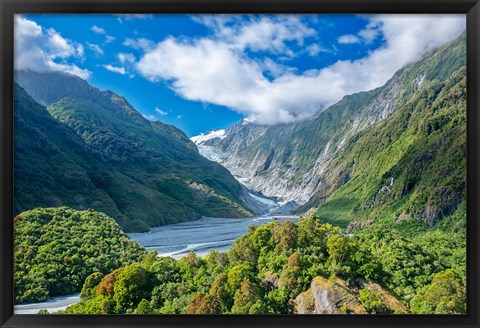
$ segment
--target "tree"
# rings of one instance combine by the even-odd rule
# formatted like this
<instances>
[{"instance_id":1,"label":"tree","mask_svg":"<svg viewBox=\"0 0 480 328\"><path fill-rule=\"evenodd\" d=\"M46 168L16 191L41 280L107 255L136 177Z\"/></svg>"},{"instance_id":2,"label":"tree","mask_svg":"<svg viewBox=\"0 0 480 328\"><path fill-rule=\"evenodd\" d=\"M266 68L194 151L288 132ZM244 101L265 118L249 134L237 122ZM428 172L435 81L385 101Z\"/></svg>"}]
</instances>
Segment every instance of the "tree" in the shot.
<instances>
[{"instance_id":1,"label":"tree","mask_svg":"<svg viewBox=\"0 0 480 328\"><path fill-rule=\"evenodd\" d=\"M138 305L134 313L137 314L153 314L153 310L150 304L150 302L145 299L142 299Z\"/></svg>"},{"instance_id":2,"label":"tree","mask_svg":"<svg viewBox=\"0 0 480 328\"><path fill-rule=\"evenodd\" d=\"M338 235L334 235L330 237L329 237L327 241L327 244L328 252L331 258L335 260L337 263L341 263L343 260L347 255L349 247L348 246L348 242L346 238L342 236Z\"/></svg>"},{"instance_id":3,"label":"tree","mask_svg":"<svg viewBox=\"0 0 480 328\"><path fill-rule=\"evenodd\" d=\"M222 314L222 307L220 301L215 297L210 295L206 295L202 293L197 293L190 302L187 312L189 314Z\"/></svg>"},{"instance_id":4,"label":"tree","mask_svg":"<svg viewBox=\"0 0 480 328\"><path fill-rule=\"evenodd\" d=\"M248 314L252 306L260 299L260 295L258 287L247 279L244 279L241 285L240 289L235 292L234 303L232 309L232 314Z\"/></svg>"},{"instance_id":5,"label":"tree","mask_svg":"<svg viewBox=\"0 0 480 328\"><path fill-rule=\"evenodd\" d=\"M243 281L251 276L252 276L252 269L251 265L247 262L244 262L244 263L237 265L233 267L228 271L227 278L228 285L229 289L232 294L238 289L240 288Z\"/></svg>"},{"instance_id":6,"label":"tree","mask_svg":"<svg viewBox=\"0 0 480 328\"><path fill-rule=\"evenodd\" d=\"M118 276L114 285L114 299L120 309L130 309L135 308L142 299L146 299L150 297L150 294L153 288L152 278L150 273L143 268L140 264L136 263L126 267Z\"/></svg>"},{"instance_id":7,"label":"tree","mask_svg":"<svg viewBox=\"0 0 480 328\"><path fill-rule=\"evenodd\" d=\"M289 296L293 297L301 293L304 286L302 286L300 277L301 273L300 263L301 259L299 252L294 252L289 258L287 264L282 271L280 275L279 286L284 287L289 291Z\"/></svg>"},{"instance_id":8,"label":"tree","mask_svg":"<svg viewBox=\"0 0 480 328\"><path fill-rule=\"evenodd\" d=\"M157 280L157 284L161 284L169 282L177 282L181 280L180 268L179 267L177 261L170 257L163 257L156 260L149 265L149 271L153 273Z\"/></svg>"},{"instance_id":9,"label":"tree","mask_svg":"<svg viewBox=\"0 0 480 328\"><path fill-rule=\"evenodd\" d=\"M276 252L285 252L295 248L297 243L297 227L290 221L285 221L274 228L273 233L273 238L276 244L275 249Z\"/></svg>"},{"instance_id":10,"label":"tree","mask_svg":"<svg viewBox=\"0 0 480 328\"><path fill-rule=\"evenodd\" d=\"M120 268L105 276L101 281L98 286L96 290L96 296L101 296L99 295L108 296L113 296L114 292L114 286L118 276L123 270L123 268Z\"/></svg>"},{"instance_id":11,"label":"tree","mask_svg":"<svg viewBox=\"0 0 480 328\"><path fill-rule=\"evenodd\" d=\"M95 297L97 287L102 280L104 276L102 273L98 272L94 272L86 278L85 282L80 293L80 297L83 298L88 298Z\"/></svg>"},{"instance_id":12,"label":"tree","mask_svg":"<svg viewBox=\"0 0 480 328\"><path fill-rule=\"evenodd\" d=\"M432 283L418 292L416 296L410 302L412 313L421 314L462 314L466 313L466 289L458 273L451 269L447 269L434 275Z\"/></svg>"}]
</instances>

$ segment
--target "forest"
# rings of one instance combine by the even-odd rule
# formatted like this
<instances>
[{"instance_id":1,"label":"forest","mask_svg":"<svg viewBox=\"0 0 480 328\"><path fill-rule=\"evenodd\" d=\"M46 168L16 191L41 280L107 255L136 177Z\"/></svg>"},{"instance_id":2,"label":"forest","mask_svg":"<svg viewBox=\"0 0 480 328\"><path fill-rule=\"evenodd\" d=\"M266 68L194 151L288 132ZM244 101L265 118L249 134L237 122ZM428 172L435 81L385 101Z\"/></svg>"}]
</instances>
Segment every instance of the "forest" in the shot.
<instances>
[{"instance_id":1,"label":"forest","mask_svg":"<svg viewBox=\"0 0 480 328\"><path fill-rule=\"evenodd\" d=\"M101 213L89 211L75 211L65 208L53 209L37 209L23 214L16 218L15 228L21 242L16 246L17 301L40 300L65 292L81 291L81 301L60 313L77 314L249 314L314 313L315 293L320 289L330 291L328 300L334 307L334 313L363 313L378 314L401 313L433 313L452 314L465 313L466 294L464 265L453 265L453 260L464 246L459 242L464 236L449 239L445 233L442 245L430 245L428 235L418 240L407 239L391 228L369 227L357 233L347 234L344 229L323 223L319 217L302 218L298 223L274 221L260 226L250 226L247 233L235 241L233 247L226 252L212 251L203 258L191 253L178 260L168 257L158 257L155 250L147 254L140 246L122 237L110 235L117 227L113 220ZM32 242L32 228L42 223L49 232L36 243ZM337 302L338 287L345 302ZM25 252L20 252L28 243L35 245ZM118 253L120 245L128 245L125 251ZM103 236L104 243L97 242L99 236ZM73 234L84 238L71 238ZM110 224L98 224L99 220ZM22 258L20 253L29 255Z\"/></svg>"}]
</instances>

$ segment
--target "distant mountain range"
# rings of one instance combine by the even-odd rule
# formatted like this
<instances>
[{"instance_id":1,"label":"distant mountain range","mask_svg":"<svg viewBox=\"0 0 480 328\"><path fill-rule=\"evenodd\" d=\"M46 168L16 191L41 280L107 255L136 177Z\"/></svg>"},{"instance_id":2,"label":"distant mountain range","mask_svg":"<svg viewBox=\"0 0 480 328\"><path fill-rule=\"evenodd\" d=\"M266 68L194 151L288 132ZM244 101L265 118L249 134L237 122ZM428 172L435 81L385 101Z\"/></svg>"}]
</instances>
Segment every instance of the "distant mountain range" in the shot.
<instances>
[{"instance_id":1,"label":"distant mountain range","mask_svg":"<svg viewBox=\"0 0 480 328\"><path fill-rule=\"evenodd\" d=\"M465 33L456 40L438 49L420 60L401 69L383 86L376 89L347 96L312 119L297 123L266 126L243 120L224 130L216 131L192 138L204 156L220 163L248 187L267 196L279 198L299 206L298 213L315 213L325 220L346 227L354 221L363 221L352 225L350 229L381 220L395 222L415 218L420 219L432 226L444 217L453 214L465 199L466 159L466 70Z\"/></svg>"},{"instance_id":2,"label":"distant mountain range","mask_svg":"<svg viewBox=\"0 0 480 328\"><path fill-rule=\"evenodd\" d=\"M263 205L255 200L224 167L206 159L198 153L197 148L182 131L170 125L148 121L129 104L126 99L110 91L100 91L76 76L60 72L39 73L28 71L17 71L15 77L15 144L15 213L38 207L67 206L78 209L90 208L104 212L116 219L126 231L146 231L149 227L191 220L204 216L229 217L250 217L255 209L261 210Z\"/></svg>"}]
</instances>

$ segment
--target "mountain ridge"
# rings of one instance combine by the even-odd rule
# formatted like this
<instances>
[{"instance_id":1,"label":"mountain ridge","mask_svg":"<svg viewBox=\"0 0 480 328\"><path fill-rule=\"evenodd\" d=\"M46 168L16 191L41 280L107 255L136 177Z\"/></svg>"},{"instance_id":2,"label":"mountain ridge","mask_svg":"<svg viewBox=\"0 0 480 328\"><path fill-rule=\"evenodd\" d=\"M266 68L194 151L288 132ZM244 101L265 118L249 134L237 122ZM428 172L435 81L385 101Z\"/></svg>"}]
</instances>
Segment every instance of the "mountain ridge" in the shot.
<instances>
[{"instance_id":1,"label":"mountain ridge","mask_svg":"<svg viewBox=\"0 0 480 328\"><path fill-rule=\"evenodd\" d=\"M252 216L252 211L247 207L256 207L257 203L225 168L200 156L196 147L183 132L174 127L158 122L150 122L133 109L125 99L110 92L102 92L77 77L65 74L53 73L46 74L16 71L16 77L30 89L26 90L19 85L15 86L16 180L15 213L38 207L66 205L78 209L95 208L117 219L121 226L128 231L147 231L148 227L196 219L202 216L237 217ZM37 94L38 101L50 102L47 108L41 105L26 92ZM73 79L69 88L62 88L65 79ZM43 177L37 176L35 167L43 167ZM39 135L39 140L31 140L29 136L32 132ZM40 140L48 147L39 147L34 144ZM58 157L56 162L49 150L55 150ZM48 81L48 86L43 85L40 81ZM77 185L76 179L84 182Z\"/></svg>"}]
</instances>

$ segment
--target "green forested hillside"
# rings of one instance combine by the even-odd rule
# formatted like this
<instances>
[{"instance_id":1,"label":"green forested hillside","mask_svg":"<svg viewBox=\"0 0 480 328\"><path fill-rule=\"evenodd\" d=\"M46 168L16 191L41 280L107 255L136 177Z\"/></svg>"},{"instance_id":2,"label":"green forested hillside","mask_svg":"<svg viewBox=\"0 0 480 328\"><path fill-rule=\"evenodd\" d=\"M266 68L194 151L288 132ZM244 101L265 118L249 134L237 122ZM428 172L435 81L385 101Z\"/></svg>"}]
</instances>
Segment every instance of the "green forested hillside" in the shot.
<instances>
[{"instance_id":1,"label":"green forested hillside","mask_svg":"<svg viewBox=\"0 0 480 328\"><path fill-rule=\"evenodd\" d=\"M114 271L106 275L94 274L87 279L82 291L82 301L68 308L65 313L88 313L93 314L110 313L165 314L213 314L228 313L237 314L316 313L314 307L325 307L325 313L465 313L465 283L457 273L449 268L448 262L443 257L432 254L432 248L422 246L388 230L378 230L351 236L340 228L327 224L322 224L318 218L301 219L297 224L272 222L258 227L251 227L247 234L236 240L232 248L226 254L212 251L207 257L201 258L192 253L177 261L168 257L157 258L155 251L151 252L144 261ZM317 304L314 296L318 293L328 297Z\"/></svg>"},{"instance_id":2,"label":"green forested hillside","mask_svg":"<svg viewBox=\"0 0 480 328\"><path fill-rule=\"evenodd\" d=\"M60 73L48 73L46 78L51 82L47 92L45 87L31 90L35 94L49 94L48 99L56 100L47 109L36 102L17 84L15 90L15 212L19 213L35 207L68 206L79 209L93 208L112 215L126 231L146 231L149 227L195 219L201 216L234 217L250 216L251 212L243 204L247 195L232 175L220 165L207 160L199 154L195 146L183 132L172 126L146 120L128 104L126 100L110 92L100 92L79 78ZM60 80L73 80L78 82L72 89L62 88L58 92L69 93L78 98L62 98L58 100L53 96L55 85L55 76L61 76ZM24 82L30 78L41 86L42 73L23 73L20 80ZM78 89L88 88L80 98Z\"/></svg>"},{"instance_id":3,"label":"green forested hillside","mask_svg":"<svg viewBox=\"0 0 480 328\"><path fill-rule=\"evenodd\" d=\"M79 292L87 276L95 272L99 272L105 274L115 269L143 259L146 253L143 247L128 238L113 219L102 213L89 210L83 211L76 211L63 206L58 208L39 208L21 213L14 218L15 245L14 250L15 294L15 303L44 301L54 296L63 295Z\"/></svg>"},{"instance_id":4,"label":"green forested hillside","mask_svg":"<svg viewBox=\"0 0 480 328\"><path fill-rule=\"evenodd\" d=\"M440 220L453 214L459 209L465 200L466 166L466 68L462 68L445 81L429 83L397 109L393 115L350 139L345 149L334 161L332 165L338 168L337 175L343 177L343 184L320 204L317 214L331 222L346 226L351 222L361 220L405 227L411 225L434 227ZM465 218L459 215L459 221L454 223L459 231L464 230Z\"/></svg>"}]
</instances>

